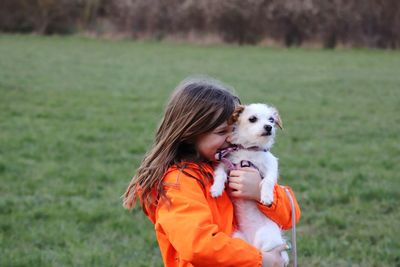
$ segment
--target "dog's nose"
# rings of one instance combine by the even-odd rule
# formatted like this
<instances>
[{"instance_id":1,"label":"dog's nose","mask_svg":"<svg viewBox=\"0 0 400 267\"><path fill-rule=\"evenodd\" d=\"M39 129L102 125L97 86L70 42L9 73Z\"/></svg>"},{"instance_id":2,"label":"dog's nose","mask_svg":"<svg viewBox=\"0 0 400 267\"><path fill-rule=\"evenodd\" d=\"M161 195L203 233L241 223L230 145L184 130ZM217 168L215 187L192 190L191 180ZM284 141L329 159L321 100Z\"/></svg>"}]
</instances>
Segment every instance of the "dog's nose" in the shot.
<instances>
[{"instance_id":1,"label":"dog's nose","mask_svg":"<svg viewBox=\"0 0 400 267\"><path fill-rule=\"evenodd\" d=\"M270 125L264 125L264 129L269 132L272 130L272 126Z\"/></svg>"}]
</instances>

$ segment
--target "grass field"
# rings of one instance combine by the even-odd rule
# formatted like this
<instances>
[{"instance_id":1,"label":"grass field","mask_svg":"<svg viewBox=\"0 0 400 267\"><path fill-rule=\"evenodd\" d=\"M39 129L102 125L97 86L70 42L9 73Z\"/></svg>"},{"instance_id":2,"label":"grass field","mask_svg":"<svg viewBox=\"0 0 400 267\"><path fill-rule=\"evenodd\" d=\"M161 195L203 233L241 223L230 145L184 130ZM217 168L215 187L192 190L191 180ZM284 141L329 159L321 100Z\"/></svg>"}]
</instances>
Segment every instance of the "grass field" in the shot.
<instances>
[{"instance_id":1,"label":"grass field","mask_svg":"<svg viewBox=\"0 0 400 267\"><path fill-rule=\"evenodd\" d=\"M163 43L95 40L78 37L49 37L0 35L0 266L163 266L151 224L137 208L132 214L122 209L120 197L149 145L169 94L178 82L190 74L209 74L235 87L243 102L267 102L278 106L286 129L279 134L273 153L280 158L281 183L292 185L302 210L302 217L298 227L299 266L400 266L399 210L400 190L400 51L340 50L336 51L227 46L203 46Z\"/></svg>"}]
</instances>

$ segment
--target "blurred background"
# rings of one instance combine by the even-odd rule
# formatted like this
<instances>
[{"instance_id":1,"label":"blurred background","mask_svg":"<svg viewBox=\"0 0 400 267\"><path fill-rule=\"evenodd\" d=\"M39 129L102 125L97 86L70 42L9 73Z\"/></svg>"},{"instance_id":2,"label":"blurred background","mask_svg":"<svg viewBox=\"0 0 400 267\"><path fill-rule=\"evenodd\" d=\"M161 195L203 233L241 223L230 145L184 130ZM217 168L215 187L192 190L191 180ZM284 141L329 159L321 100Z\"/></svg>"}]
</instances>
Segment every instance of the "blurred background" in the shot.
<instances>
[{"instance_id":1,"label":"blurred background","mask_svg":"<svg viewBox=\"0 0 400 267\"><path fill-rule=\"evenodd\" d=\"M289 46L298 46L305 45L332 48L339 46L386 48L398 48L400 44L400 2L396 0L328 0L324 1L312 0L228 0L224 1L202 0L113 0L109 1L103 0L2 0L0 4L0 31L9 32L48 34L62 34L83 33L96 36L123 36L133 38L152 38L160 40L167 38L205 42L224 42L244 44L263 44Z\"/></svg>"},{"instance_id":2,"label":"blurred background","mask_svg":"<svg viewBox=\"0 0 400 267\"><path fill-rule=\"evenodd\" d=\"M0 266L132 266L136 267L163 266L152 224L137 206L131 213L122 208L121 197L146 152L150 147L167 99L177 84L189 75L205 74L231 85L244 103L265 102L278 107L285 129L279 132L272 151L280 160L280 184L292 186L302 211L302 216L297 228L298 266L373 267L400 266L400 241L398 237L400 216L400 50L400 0L230 0L222 1L200 0L169 1L153 0L0 0Z\"/></svg>"}]
</instances>

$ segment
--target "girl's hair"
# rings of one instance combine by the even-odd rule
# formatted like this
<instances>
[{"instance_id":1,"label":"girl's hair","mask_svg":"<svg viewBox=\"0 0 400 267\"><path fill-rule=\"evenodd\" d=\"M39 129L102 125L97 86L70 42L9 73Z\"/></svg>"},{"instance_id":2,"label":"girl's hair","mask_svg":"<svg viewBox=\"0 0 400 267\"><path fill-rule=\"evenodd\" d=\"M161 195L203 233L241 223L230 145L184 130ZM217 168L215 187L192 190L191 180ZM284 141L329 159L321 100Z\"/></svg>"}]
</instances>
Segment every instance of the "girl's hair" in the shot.
<instances>
[{"instance_id":1,"label":"girl's hair","mask_svg":"<svg viewBox=\"0 0 400 267\"><path fill-rule=\"evenodd\" d=\"M128 209L132 208L138 196L144 212L151 211L153 206L157 204L160 198L166 198L162 180L167 169L173 165L185 161L200 162L201 160L195 148L195 140L200 135L211 131L230 118L237 104L240 103L239 99L231 92L230 88L218 81L207 77L187 78L178 85L170 99L156 134L154 142L150 150L145 156L130 183L123 197L123 206Z\"/></svg>"}]
</instances>

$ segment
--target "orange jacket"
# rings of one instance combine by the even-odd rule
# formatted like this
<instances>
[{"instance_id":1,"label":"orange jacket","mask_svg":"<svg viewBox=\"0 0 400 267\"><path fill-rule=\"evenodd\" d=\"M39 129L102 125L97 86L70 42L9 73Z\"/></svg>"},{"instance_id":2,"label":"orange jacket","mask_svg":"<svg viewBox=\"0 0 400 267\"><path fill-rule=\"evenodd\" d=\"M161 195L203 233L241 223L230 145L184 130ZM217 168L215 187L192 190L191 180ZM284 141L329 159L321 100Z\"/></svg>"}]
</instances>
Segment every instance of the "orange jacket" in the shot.
<instances>
[{"instance_id":1,"label":"orange jacket","mask_svg":"<svg viewBox=\"0 0 400 267\"><path fill-rule=\"evenodd\" d=\"M171 167L167 172L163 181L165 185L166 194L172 203L168 204L162 202L156 207L153 213L149 213L149 218L155 225L156 235L165 267L180 266L237 266L248 267L261 266L262 258L260 251L251 245L240 239L231 237L235 223L233 205L226 191L220 198L213 198L209 192L212 182L198 172L198 166L190 163L190 167L184 170L204 182L205 188L195 179L183 173L175 167ZM291 228L291 206L288 198L283 188L275 185L274 194L274 202L270 208L259 203L260 210L284 229ZM300 210L291 190L290 191L296 204L296 221L300 219ZM211 165L203 164L203 170L213 173Z\"/></svg>"}]
</instances>

